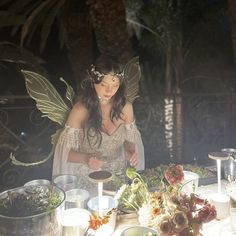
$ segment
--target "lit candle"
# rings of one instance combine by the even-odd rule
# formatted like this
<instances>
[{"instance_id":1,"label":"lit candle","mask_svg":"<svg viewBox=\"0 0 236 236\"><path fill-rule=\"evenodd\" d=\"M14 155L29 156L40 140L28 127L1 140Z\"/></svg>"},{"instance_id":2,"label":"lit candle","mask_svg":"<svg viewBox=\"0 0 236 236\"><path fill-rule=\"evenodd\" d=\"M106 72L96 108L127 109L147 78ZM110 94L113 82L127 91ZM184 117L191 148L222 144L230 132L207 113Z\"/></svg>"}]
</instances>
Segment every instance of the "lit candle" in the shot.
<instances>
[{"instance_id":1,"label":"lit candle","mask_svg":"<svg viewBox=\"0 0 236 236\"><path fill-rule=\"evenodd\" d=\"M102 200L103 186L103 182L98 182L98 207L99 211L98 209L99 216L102 216L102 208L103 208L102 204Z\"/></svg>"},{"instance_id":2,"label":"lit candle","mask_svg":"<svg viewBox=\"0 0 236 236\"><path fill-rule=\"evenodd\" d=\"M217 172L218 192L220 195L221 191L221 161L223 160L227 160L229 159L229 155L225 153L221 152L211 152L213 153L209 153L208 156L209 158L217 161Z\"/></svg>"},{"instance_id":3,"label":"lit candle","mask_svg":"<svg viewBox=\"0 0 236 236\"><path fill-rule=\"evenodd\" d=\"M63 215L62 221L63 231L63 236L67 236L84 235L89 225L89 220L90 212L84 209L74 208L69 208L71 209L64 210Z\"/></svg>"},{"instance_id":4,"label":"lit candle","mask_svg":"<svg viewBox=\"0 0 236 236\"><path fill-rule=\"evenodd\" d=\"M226 218L229 214L229 198L226 194L222 194L221 191L221 161L223 160L227 160L229 157L229 155L225 153L219 152L214 152L209 154L208 155L210 159L216 160L217 166L217 177L218 193L216 194L212 194L211 199L211 203L215 206L217 213L217 214L216 218L220 220Z\"/></svg>"},{"instance_id":5,"label":"lit candle","mask_svg":"<svg viewBox=\"0 0 236 236\"><path fill-rule=\"evenodd\" d=\"M218 188L218 192L220 195L221 191L221 160L219 159L217 159L217 176Z\"/></svg>"}]
</instances>

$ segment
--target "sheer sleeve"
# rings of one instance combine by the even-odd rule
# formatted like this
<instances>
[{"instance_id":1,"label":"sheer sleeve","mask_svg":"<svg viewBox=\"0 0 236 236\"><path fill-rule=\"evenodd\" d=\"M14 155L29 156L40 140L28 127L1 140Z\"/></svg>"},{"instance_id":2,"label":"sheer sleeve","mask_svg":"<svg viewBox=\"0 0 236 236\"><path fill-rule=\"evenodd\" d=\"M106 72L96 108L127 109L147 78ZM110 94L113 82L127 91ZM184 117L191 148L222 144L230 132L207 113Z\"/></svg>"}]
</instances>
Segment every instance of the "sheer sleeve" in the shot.
<instances>
[{"instance_id":1,"label":"sheer sleeve","mask_svg":"<svg viewBox=\"0 0 236 236\"><path fill-rule=\"evenodd\" d=\"M60 135L60 136L56 145L54 154L53 167L52 176L54 176L62 174L75 174L78 168L81 164L74 163L68 162L68 157L70 150L73 150L78 151L80 147L83 133L82 129L78 129L69 127L70 126L66 126Z\"/></svg>"},{"instance_id":2,"label":"sheer sleeve","mask_svg":"<svg viewBox=\"0 0 236 236\"><path fill-rule=\"evenodd\" d=\"M138 164L136 168L137 170L141 170L145 169L145 165L144 150L143 144L142 140L141 135L135 123L135 121L133 121L133 122L129 124L125 124L126 132L126 136L125 138L127 141L135 143L135 149L137 153L138 157Z\"/></svg>"}]
</instances>

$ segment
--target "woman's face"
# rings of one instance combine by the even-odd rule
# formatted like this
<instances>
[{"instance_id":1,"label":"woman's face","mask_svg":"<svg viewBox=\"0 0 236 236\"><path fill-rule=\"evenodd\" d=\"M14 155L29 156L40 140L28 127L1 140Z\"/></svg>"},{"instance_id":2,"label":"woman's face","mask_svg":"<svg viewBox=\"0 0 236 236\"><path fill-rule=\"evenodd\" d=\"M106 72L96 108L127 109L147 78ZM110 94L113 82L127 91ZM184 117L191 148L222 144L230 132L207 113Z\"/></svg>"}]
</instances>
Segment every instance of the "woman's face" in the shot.
<instances>
[{"instance_id":1,"label":"woman's face","mask_svg":"<svg viewBox=\"0 0 236 236\"><path fill-rule=\"evenodd\" d=\"M98 84L94 84L96 92L100 100L107 101L109 101L116 93L119 88L120 84L120 81L118 77L114 75L110 74L106 75L105 75L101 82Z\"/></svg>"}]
</instances>

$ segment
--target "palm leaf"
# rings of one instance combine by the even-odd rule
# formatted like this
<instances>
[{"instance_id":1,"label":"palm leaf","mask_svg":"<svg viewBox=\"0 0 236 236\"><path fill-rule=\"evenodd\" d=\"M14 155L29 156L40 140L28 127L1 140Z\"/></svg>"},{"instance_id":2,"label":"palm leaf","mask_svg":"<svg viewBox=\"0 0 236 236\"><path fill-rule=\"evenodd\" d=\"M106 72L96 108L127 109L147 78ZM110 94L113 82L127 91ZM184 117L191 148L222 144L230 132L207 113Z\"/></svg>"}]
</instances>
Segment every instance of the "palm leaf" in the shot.
<instances>
[{"instance_id":1,"label":"palm leaf","mask_svg":"<svg viewBox=\"0 0 236 236\"><path fill-rule=\"evenodd\" d=\"M49 34L51 30L53 24L58 14L58 13L61 9L65 2L65 0L59 0L61 1L57 2L53 9L51 10L49 15L47 17L43 22L41 33L41 43L40 50L42 51L45 47L46 42Z\"/></svg>"},{"instance_id":2,"label":"palm leaf","mask_svg":"<svg viewBox=\"0 0 236 236\"><path fill-rule=\"evenodd\" d=\"M19 47L18 45L8 42L0 42L0 62L2 64L1 62L7 62L14 63L18 65L22 68L22 67L27 68L27 69L36 71L41 74L46 74L45 69L40 65L44 63L44 61L40 58L38 57L33 54L28 50L25 48Z\"/></svg>"},{"instance_id":3,"label":"palm leaf","mask_svg":"<svg viewBox=\"0 0 236 236\"><path fill-rule=\"evenodd\" d=\"M7 11L0 11L0 27L13 26L17 26L23 24L25 20L24 16L15 14L11 12Z\"/></svg>"},{"instance_id":4,"label":"palm leaf","mask_svg":"<svg viewBox=\"0 0 236 236\"><path fill-rule=\"evenodd\" d=\"M53 121L59 123L60 125L64 125L65 119L70 109L63 100L59 93L57 91L51 83L44 77L34 72L22 70L22 72L25 78L25 82L27 90L27 91L32 98L36 101L36 104L37 108L44 114L41 116L45 117L46 116Z\"/></svg>"},{"instance_id":5,"label":"palm leaf","mask_svg":"<svg viewBox=\"0 0 236 236\"><path fill-rule=\"evenodd\" d=\"M54 4L54 2L50 0L45 0L47 1L42 2L42 4L41 4L36 8L35 8L27 19L22 29L21 38L21 42L24 42L24 40L29 31L30 28L36 16L46 7L47 7L48 4Z\"/></svg>"},{"instance_id":6,"label":"palm leaf","mask_svg":"<svg viewBox=\"0 0 236 236\"><path fill-rule=\"evenodd\" d=\"M135 57L129 61L125 66L124 70L124 74L126 89L126 97L128 101L132 102L139 96L137 96L139 89L139 83L141 76L141 71L139 63L139 58L137 57Z\"/></svg>"},{"instance_id":7,"label":"palm leaf","mask_svg":"<svg viewBox=\"0 0 236 236\"><path fill-rule=\"evenodd\" d=\"M9 6L9 10L13 12L24 13L28 13L24 15L27 16L29 14L27 9L30 9L31 12L32 10L29 6L35 5L39 5L40 3L39 1L35 1L29 0L19 1L20 0L16 1L13 1ZM23 10L27 10L26 12ZM33 2L34 4L32 4Z\"/></svg>"}]
</instances>

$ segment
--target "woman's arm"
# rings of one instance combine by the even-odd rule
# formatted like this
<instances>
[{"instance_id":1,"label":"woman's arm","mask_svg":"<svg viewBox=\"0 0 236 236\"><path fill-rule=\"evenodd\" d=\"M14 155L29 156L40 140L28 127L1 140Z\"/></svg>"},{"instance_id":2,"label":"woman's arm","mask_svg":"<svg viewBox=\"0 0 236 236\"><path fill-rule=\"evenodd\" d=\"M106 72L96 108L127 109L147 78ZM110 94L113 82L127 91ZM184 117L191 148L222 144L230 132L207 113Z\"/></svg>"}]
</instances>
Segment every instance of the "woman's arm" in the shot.
<instances>
[{"instance_id":1,"label":"woman's arm","mask_svg":"<svg viewBox=\"0 0 236 236\"><path fill-rule=\"evenodd\" d=\"M137 154L135 148L135 144L134 140L130 141L131 140L126 140L124 144L124 146L125 158L130 162L131 166L137 166L138 162ZM132 125L134 125L134 116L132 103L128 102L127 102L122 111L123 115L122 119L123 119L126 125L126 126L130 126L130 127L126 129L132 129ZM128 130L127 132L129 132Z\"/></svg>"},{"instance_id":2,"label":"woman's arm","mask_svg":"<svg viewBox=\"0 0 236 236\"><path fill-rule=\"evenodd\" d=\"M67 161L69 162L76 163L80 163L86 165L91 169L95 170L100 168L104 163L104 162L97 159L95 154L85 153L73 150L70 150ZM76 103L78 104L75 104L69 115L66 123L69 127L73 128L82 129L86 124L86 122L88 118L88 112L86 108L80 103Z\"/></svg>"}]
</instances>

